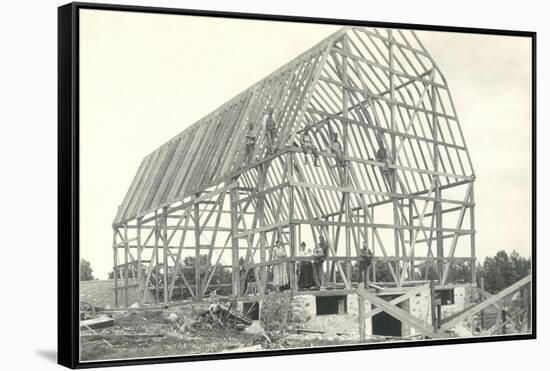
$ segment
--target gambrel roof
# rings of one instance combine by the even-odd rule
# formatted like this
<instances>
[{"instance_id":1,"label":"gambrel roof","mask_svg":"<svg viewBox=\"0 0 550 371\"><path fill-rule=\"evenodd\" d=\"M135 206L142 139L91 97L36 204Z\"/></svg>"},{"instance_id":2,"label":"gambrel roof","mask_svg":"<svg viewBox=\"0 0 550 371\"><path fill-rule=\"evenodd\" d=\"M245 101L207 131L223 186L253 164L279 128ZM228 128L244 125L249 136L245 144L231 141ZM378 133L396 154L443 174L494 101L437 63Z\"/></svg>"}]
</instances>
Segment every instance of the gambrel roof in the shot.
<instances>
[{"instance_id":1,"label":"gambrel roof","mask_svg":"<svg viewBox=\"0 0 550 371\"><path fill-rule=\"evenodd\" d=\"M263 139L265 128L260 124L267 108L273 108L275 119L278 125L275 146L279 149L294 145L301 130L306 126L314 126L320 134L314 140L319 149L330 152L326 133L339 132L342 138L343 124L349 124L347 150L350 157L371 161L379 145L390 149L391 134L397 135L396 167L408 192L419 192L426 189L431 175L427 173L437 161L443 185L452 183L473 175L473 170L464 139L445 79L429 54L413 31L355 27L346 27L330 36L238 95L185 130L144 158L116 215L114 225L145 215L219 183L239 173L243 160L248 122L254 122L257 137L254 158L258 160L266 156L266 146ZM374 182L355 186L365 189L384 191L385 185ZM365 165L364 171L369 177L369 166ZM435 116L437 127L431 125Z\"/></svg>"}]
</instances>

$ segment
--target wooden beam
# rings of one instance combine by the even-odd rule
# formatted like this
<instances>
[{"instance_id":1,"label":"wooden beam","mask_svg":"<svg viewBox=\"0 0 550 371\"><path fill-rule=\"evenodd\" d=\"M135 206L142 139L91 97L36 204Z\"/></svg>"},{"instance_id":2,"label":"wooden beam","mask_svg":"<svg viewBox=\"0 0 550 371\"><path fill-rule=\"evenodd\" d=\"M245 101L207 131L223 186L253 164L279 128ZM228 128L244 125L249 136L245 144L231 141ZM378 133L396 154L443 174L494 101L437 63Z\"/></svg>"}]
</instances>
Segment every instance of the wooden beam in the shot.
<instances>
[{"instance_id":1,"label":"wooden beam","mask_svg":"<svg viewBox=\"0 0 550 371\"><path fill-rule=\"evenodd\" d=\"M232 275L233 295L239 296L241 292L240 283L239 256L239 240L237 235L238 223L237 210L235 206L238 202L238 195L237 191L233 189L230 193L231 216L231 220L232 236L231 240L232 256Z\"/></svg>"},{"instance_id":2,"label":"wooden beam","mask_svg":"<svg viewBox=\"0 0 550 371\"><path fill-rule=\"evenodd\" d=\"M201 284L201 269L202 271L201 258L200 243L201 227L198 203L195 203L194 206L194 218L193 216L195 227L195 231L194 235L195 239L195 280L196 290L195 292L197 300L202 298L202 291L200 286Z\"/></svg>"},{"instance_id":3,"label":"wooden beam","mask_svg":"<svg viewBox=\"0 0 550 371\"><path fill-rule=\"evenodd\" d=\"M425 290L429 290L429 285L421 285L409 290L404 294L388 302L389 304L396 305L402 302L411 298ZM365 320L371 317L384 311L384 308L378 307L364 314L364 318Z\"/></svg>"},{"instance_id":4,"label":"wooden beam","mask_svg":"<svg viewBox=\"0 0 550 371\"><path fill-rule=\"evenodd\" d=\"M465 318L472 315L477 313L491 305L493 305L502 299L518 290L524 286L531 283L532 277L530 274L512 285L504 289L498 293L485 300L474 306L465 310L451 320L442 324L440 330L439 328L438 333L442 333L449 329L453 327L459 322Z\"/></svg>"},{"instance_id":5,"label":"wooden beam","mask_svg":"<svg viewBox=\"0 0 550 371\"><path fill-rule=\"evenodd\" d=\"M395 305L391 304L383 299L380 298L374 294L372 294L365 290L357 290L358 295L359 295L373 304L383 309L383 311L402 322L414 328L427 337L435 339L444 337L444 335L434 332L433 329L429 328L427 323L413 316Z\"/></svg>"}]
</instances>

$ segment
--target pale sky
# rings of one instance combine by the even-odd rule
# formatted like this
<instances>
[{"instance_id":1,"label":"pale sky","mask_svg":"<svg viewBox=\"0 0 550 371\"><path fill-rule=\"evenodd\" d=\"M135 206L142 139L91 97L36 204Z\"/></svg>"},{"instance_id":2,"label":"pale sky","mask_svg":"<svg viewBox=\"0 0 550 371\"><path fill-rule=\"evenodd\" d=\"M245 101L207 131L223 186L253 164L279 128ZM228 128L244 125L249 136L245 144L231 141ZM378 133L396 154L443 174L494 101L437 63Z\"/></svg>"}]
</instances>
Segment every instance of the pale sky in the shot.
<instances>
[{"instance_id":1,"label":"pale sky","mask_svg":"<svg viewBox=\"0 0 550 371\"><path fill-rule=\"evenodd\" d=\"M91 262L96 277L104 279L112 268L112 221L143 158L165 142L237 94L340 28L335 26L92 10L81 10L80 28L80 196L81 257ZM476 242L478 258L493 255L500 249L515 250L526 257L531 255L531 45L528 38L435 32L416 32L447 79L476 173Z\"/></svg>"}]
</instances>

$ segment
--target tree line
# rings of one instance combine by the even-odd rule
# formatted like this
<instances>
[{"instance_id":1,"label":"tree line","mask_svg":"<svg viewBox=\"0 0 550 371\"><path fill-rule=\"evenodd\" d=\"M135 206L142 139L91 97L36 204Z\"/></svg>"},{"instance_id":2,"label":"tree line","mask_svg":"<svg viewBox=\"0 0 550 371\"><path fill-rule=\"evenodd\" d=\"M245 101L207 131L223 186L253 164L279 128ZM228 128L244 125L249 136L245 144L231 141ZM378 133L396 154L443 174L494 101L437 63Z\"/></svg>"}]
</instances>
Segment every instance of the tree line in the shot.
<instances>
[{"instance_id":1,"label":"tree line","mask_svg":"<svg viewBox=\"0 0 550 371\"><path fill-rule=\"evenodd\" d=\"M481 278L484 279L485 290L491 293L496 293L516 282L531 273L532 260L521 256L514 250L509 254L504 250L499 250L494 257L488 257L481 263L477 263L477 285L481 286ZM471 282L471 268L469 262L452 263L449 273L448 282ZM415 273L415 280L437 280L437 275L433 264L422 263ZM195 285L194 257L185 257L181 269L190 285ZM212 277L211 284L222 284L231 282L231 272L220 264ZM388 265L379 262L376 267L376 282L389 282L393 281ZM80 265L80 281L95 280L91 263L82 258ZM188 294L181 277L177 277L176 286L180 287L176 295L184 297ZM150 285L154 287L156 275L160 275L161 271L152 270ZM352 281L357 281L358 275L358 267L355 263L353 271ZM223 287L218 290L218 294L224 295L230 288ZM202 255L201 260L202 266L206 265L207 255ZM173 268L169 268L169 277L173 274ZM110 279L114 278L113 270L109 274ZM208 272L201 272L201 277ZM121 278L122 271L120 269L119 278Z\"/></svg>"},{"instance_id":2,"label":"tree line","mask_svg":"<svg viewBox=\"0 0 550 371\"><path fill-rule=\"evenodd\" d=\"M493 257L486 257L483 263L477 263L476 270L477 285L481 287L481 279L484 279L485 290L491 293L496 293L518 281L522 278L530 274L532 261L530 257L528 258L522 257L518 252L514 250L509 254L504 250L500 250ZM453 263L449 271L448 282L471 282L471 263L465 262ZM437 280L437 275L434 263L423 263L416 271L415 276L415 280ZM387 264L378 263L376 267L376 281L381 282L389 282L393 281L392 276Z\"/></svg>"}]
</instances>

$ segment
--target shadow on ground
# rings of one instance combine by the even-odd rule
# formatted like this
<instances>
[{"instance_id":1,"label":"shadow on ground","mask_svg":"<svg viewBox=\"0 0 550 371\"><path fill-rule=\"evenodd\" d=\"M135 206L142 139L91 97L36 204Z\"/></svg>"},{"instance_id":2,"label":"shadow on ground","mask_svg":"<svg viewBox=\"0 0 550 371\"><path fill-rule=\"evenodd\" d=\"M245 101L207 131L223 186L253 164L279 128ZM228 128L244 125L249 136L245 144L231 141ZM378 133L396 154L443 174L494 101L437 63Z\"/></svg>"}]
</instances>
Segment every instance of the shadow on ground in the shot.
<instances>
[{"instance_id":1,"label":"shadow on ground","mask_svg":"<svg viewBox=\"0 0 550 371\"><path fill-rule=\"evenodd\" d=\"M57 352L54 350L37 350L36 353L45 359L51 362L56 363L57 363Z\"/></svg>"}]
</instances>

